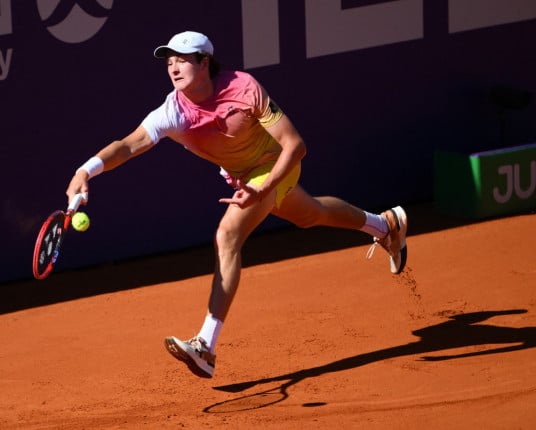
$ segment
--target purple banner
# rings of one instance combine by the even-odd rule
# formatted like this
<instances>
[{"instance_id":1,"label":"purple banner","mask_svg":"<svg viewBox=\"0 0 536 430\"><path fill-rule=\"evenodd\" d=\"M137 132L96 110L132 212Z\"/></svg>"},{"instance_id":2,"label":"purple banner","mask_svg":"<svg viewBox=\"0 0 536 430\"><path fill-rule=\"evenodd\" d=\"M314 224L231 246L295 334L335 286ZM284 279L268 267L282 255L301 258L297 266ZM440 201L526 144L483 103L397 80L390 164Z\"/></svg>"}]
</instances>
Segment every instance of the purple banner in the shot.
<instances>
[{"instance_id":1,"label":"purple banner","mask_svg":"<svg viewBox=\"0 0 536 430\"><path fill-rule=\"evenodd\" d=\"M303 164L302 185L313 194L340 196L364 208L381 208L395 204L431 200L433 189L433 154L436 149L475 152L536 141L536 109L531 97L536 90L536 3L517 0L448 0L351 1L306 0L302 1L250 0L181 2L166 0L152 3L114 0L0 1L0 79L1 235L4 251L0 272L0 282L30 277L33 245L41 224L51 211L66 207L65 189L75 169L104 145L131 132L149 112L161 104L171 87L164 63L152 57L153 48L168 41L173 34L188 29L203 32L215 43L215 55L225 67L252 72L294 122L309 147ZM218 174L218 167L196 158L177 144L164 140L154 149L114 171L92 179L88 213L93 224L87 233L68 232L58 270L174 250L210 242L224 208L217 199L232 193ZM260 229L276 228L285 224L270 218Z\"/></svg>"}]
</instances>

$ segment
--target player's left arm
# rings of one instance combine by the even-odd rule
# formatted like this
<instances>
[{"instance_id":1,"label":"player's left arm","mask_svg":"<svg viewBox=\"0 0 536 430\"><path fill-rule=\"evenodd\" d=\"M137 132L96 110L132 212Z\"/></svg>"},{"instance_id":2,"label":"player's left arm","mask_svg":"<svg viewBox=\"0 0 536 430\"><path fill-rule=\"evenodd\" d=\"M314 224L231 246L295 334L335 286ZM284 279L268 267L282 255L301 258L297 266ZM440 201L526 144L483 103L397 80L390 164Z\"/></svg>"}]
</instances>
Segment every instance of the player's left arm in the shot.
<instances>
[{"instance_id":1,"label":"player's left arm","mask_svg":"<svg viewBox=\"0 0 536 430\"><path fill-rule=\"evenodd\" d=\"M261 198L273 190L292 170L302 159L306 154L306 146L302 138L288 117L284 113L278 121L266 128L266 130L280 145L282 150L272 170L259 191Z\"/></svg>"},{"instance_id":2,"label":"player's left arm","mask_svg":"<svg viewBox=\"0 0 536 430\"><path fill-rule=\"evenodd\" d=\"M278 142L282 149L275 164L270 173L260 188L237 181L239 189L231 199L220 199L220 202L236 204L242 207L246 207L261 200L275 189L280 182L291 172L306 154L305 143L291 121L271 98L263 87L250 75L243 74L247 79L244 92L250 99L250 103L253 108L254 115L258 120L261 126Z\"/></svg>"},{"instance_id":3,"label":"player's left arm","mask_svg":"<svg viewBox=\"0 0 536 430\"><path fill-rule=\"evenodd\" d=\"M260 189L250 184L243 183L238 179L238 189L231 198L223 198L219 200L222 203L235 204L243 208L247 207L255 203L263 200L265 196L272 192L275 188L294 168L306 154L306 148L303 140L287 116L283 114L276 122L266 128L267 132L280 144L282 149L275 164L270 173Z\"/></svg>"}]
</instances>

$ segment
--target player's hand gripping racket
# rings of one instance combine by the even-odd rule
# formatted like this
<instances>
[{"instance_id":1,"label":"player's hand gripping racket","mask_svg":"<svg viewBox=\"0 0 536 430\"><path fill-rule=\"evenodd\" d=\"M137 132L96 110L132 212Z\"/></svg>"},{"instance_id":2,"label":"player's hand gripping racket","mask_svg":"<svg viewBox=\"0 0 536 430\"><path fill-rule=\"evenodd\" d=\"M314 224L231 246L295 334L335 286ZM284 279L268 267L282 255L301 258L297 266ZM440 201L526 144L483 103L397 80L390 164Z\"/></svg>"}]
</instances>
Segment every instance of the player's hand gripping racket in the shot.
<instances>
[{"instance_id":1,"label":"player's hand gripping racket","mask_svg":"<svg viewBox=\"0 0 536 430\"><path fill-rule=\"evenodd\" d=\"M70 224L72 217L77 210L83 200L87 200L87 192L74 195L66 211L57 210L51 214L43 224L38 235L34 248L33 263L33 274L36 279L45 279L51 272L58 258L60 247Z\"/></svg>"}]
</instances>

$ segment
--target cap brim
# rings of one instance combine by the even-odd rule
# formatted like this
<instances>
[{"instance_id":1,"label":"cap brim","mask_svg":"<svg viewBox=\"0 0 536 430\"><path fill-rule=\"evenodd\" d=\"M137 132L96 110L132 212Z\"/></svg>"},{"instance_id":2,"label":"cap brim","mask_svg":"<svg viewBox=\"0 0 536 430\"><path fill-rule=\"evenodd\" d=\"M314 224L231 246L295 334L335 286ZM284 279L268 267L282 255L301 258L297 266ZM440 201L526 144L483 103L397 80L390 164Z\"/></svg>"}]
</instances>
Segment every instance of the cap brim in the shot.
<instances>
[{"instance_id":1,"label":"cap brim","mask_svg":"<svg viewBox=\"0 0 536 430\"><path fill-rule=\"evenodd\" d=\"M194 49L190 50L186 49L182 49L181 52L177 51L171 47L166 45L164 46L160 46L156 48L154 52L154 56L157 58L165 58L169 50L181 54L189 54L193 53L198 52L198 51Z\"/></svg>"}]
</instances>

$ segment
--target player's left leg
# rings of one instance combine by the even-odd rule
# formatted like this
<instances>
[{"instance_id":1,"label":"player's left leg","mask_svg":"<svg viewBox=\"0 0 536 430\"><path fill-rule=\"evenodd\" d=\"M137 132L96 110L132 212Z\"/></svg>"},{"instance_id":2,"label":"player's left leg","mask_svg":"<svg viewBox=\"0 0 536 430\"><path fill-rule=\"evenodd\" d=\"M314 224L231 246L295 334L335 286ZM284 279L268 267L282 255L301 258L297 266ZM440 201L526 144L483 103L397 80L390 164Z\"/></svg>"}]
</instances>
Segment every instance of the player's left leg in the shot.
<instances>
[{"instance_id":1,"label":"player's left leg","mask_svg":"<svg viewBox=\"0 0 536 430\"><path fill-rule=\"evenodd\" d=\"M373 250L376 245L382 246L389 254L391 272L397 274L403 270L406 262L407 254L406 238L407 226L407 217L405 211L399 206L393 208L378 215L363 210L341 199L329 196L321 197L311 197L301 186L297 185L284 199L279 208L274 208L273 214L289 221L300 227L305 228L316 226L325 226L352 229L364 231L374 237ZM373 256L371 251L368 256Z\"/></svg>"},{"instance_id":2,"label":"player's left leg","mask_svg":"<svg viewBox=\"0 0 536 430\"><path fill-rule=\"evenodd\" d=\"M283 200L279 208L275 208L271 211L274 215L287 220L300 227L305 228L316 226L328 226L333 227L360 230L366 225L366 214L363 210L348 203L341 199L329 196L321 197L312 197L299 185L297 185ZM378 231L384 234L388 231L385 225L385 231Z\"/></svg>"}]
</instances>

